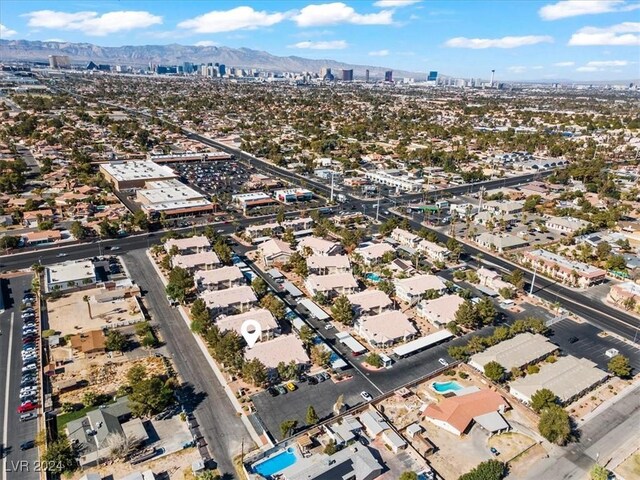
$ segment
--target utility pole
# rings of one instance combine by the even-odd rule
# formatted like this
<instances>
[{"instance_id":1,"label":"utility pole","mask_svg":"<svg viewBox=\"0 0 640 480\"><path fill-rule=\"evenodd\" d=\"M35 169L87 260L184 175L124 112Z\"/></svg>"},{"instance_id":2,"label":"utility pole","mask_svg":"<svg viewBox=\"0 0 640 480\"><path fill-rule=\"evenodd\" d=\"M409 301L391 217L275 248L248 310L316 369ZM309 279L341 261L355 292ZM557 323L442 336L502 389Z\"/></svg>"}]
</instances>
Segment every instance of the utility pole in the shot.
<instances>
[{"instance_id":1,"label":"utility pole","mask_svg":"<svg viewBox=\"0 0 640 480\"><path fill-rule=\"evenodd\" d=\"M378 196L378 198L376 210L376 222L378 221L380 205L380 196Z\"/></svg>"},{"instance_id":2,"label":"utility pole","mask_svg":"<svg viewBox=\"0 0 640 480\"><path fill-rule=\"evenodd\" d=\"M537 271L537 267L538 266L534 267L534 273L532 279L531 288L530 286L529 296L532 296L533 294L534 287L536 276Z\"/></svg>"},{"instance_id":3,"label":"utility pole","mask_svg":"<svg viewBox=\"0 0 640 480\"><path fill-rule=\"evenodd\" d=\"M330 199L330 203L333 203L334 195L334 173L332 169L331 174L331 184Z\"/></svg>"}]
</instances>

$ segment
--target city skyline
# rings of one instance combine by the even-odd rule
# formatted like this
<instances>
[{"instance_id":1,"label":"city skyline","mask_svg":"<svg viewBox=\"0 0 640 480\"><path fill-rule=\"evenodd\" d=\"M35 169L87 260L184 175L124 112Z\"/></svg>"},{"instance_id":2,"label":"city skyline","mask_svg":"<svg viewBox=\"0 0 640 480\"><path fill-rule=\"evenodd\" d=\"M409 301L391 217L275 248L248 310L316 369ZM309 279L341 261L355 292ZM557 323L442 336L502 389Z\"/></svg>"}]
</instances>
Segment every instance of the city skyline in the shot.
<instances>
[{"instance_id":1,"label":"city skyline","mask_svg":"<svg viewBox=\"0 0 640 480\"><path fill-rule=\"evenodd\" d=\"M487 77L492 69L496 69L496 80L574 80L578 81L631 80L640 77L638 50L640 41L640 3L621 0L500 2L455 2L403 0L379 0L370 2L313 3L296 1L278 2L194 2L179 6L171 2L108 2L99 5L80 2L66 3L63 10L52 10L43 2L3 2L0 8L0 38L91 43L103 46L180 44L202 46L212 45L263 50L275 55L334 60L353 64L374 65L417 72L437 71L455 77Z\"/></svg>"}]
</instances>

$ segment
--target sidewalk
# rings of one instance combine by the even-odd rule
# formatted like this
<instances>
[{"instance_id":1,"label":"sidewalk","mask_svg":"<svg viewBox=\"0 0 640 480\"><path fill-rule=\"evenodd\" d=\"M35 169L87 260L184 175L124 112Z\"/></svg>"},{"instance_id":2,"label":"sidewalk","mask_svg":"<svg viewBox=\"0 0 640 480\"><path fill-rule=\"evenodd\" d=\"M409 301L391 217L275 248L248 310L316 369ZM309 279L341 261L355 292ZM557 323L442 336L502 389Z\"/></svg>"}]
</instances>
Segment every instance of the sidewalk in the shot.
<instances>
[{"instance_id":1,"label":"sidewalk","mask_svg":"<svg viewBox=\"0 0 640 480\"><path fill-rule=\"evenodd\" d=\"M221 371L211 356L205 343L199 335L193 334L195 340L221 385L222 385L227 396L256 445L260 448L265 447L264 439L259 435L245 414L239 402L229 387ZM168 282L162 273L148 250L144 251L153 266L162 283L166 286ZM178 309L182 318L190 329L190 321L187 312L183 306L179 306ZM268 448L274 446L269 442L267 445Z\"/></svg>"},{"instance_id":2,"label":"sidewalk","mask_svg":"<svg viewBox=\"0 0 640 480\"><path fill-rule=\"evenodd\" d=\"M581 420L579 427L582 427L592 419L598 415L603 412L611 406L625 398L628 395L640 389L640 382L636 381L636 382L630 385L617 395L610 398L605 401L601 404L597 406L594 410L585 415Z\"/></svg>"}]
</instances>

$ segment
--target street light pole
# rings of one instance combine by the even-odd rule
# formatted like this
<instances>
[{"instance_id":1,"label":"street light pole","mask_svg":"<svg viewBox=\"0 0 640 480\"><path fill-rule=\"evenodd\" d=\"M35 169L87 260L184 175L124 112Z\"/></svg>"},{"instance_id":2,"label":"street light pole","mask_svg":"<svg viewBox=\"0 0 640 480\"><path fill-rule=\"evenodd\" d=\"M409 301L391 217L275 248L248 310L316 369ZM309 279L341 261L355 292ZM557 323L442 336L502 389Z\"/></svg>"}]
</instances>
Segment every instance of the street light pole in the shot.
<instances>
[{"instance_id":1,"label":"street light pole","mask_svg":"<svg viewBox=\"0 0 640 480\"><path fill-rule=\"evenodd\" d=\"M530 286L529 296L532 296L533 294L534 287L537 271L537 266L535 266L534 269L534 273L532 279L531 288Z\"/></svg>"}]
</instances>

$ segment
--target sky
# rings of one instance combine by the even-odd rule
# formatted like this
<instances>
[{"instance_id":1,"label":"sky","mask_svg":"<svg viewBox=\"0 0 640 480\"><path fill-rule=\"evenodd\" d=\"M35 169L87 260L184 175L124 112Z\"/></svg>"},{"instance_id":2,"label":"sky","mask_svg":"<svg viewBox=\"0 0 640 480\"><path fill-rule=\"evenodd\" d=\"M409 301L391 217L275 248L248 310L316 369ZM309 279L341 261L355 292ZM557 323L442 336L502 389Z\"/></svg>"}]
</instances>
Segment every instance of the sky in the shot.
<instances>
[{"instance_id":1,"label":"sky","mask_svg":"<svg viewBox=\"0 0 640 480\"><path fill-rule=\"evenodd\" d=\"M275 55L337 60L357 64L376 65L417 72L435 71L457 77L489 77L492 69L496 70L496 80L539 80L570 79L584 81L640 79L640 0L509 0L493 1L471 0L347 0L323 3L319 0L299 1L231 1L219 0L169 1L96 0L74 1L1 0L0 5L0 38L51 41L86 42L107 46L171 44L241 47L267 51Z\"/></svg>"}]
</instances>

